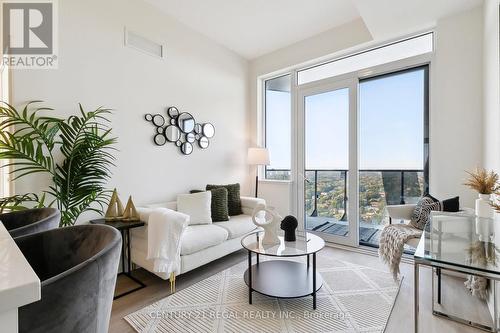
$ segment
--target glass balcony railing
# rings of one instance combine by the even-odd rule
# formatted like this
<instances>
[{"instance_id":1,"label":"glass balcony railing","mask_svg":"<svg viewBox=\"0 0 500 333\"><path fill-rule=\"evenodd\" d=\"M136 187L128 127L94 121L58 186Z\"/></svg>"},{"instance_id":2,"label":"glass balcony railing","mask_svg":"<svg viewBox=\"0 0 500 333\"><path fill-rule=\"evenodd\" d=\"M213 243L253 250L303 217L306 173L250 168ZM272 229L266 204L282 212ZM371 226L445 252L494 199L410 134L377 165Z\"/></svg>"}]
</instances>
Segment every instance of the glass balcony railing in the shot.
<instances>
[{"instance_id":1,"label":"glass balcony railing","mask_svg":"<svg viewBox=\"0 0 500 333\"><path fill-rule=\"evenodd\" d=\"M365 245L378 246L380 231L388 221L385 208L388 205L411 203L416 203L425 191L424 170L394 170L359 170L359 213L360 243ZM306 229L338 235L346 235L348 231L347 214L348 190L348 170L305 170L305 195ZM280 169L266 169L266 179L290 179L290 170Z\"/></svg>"}]
</instances>

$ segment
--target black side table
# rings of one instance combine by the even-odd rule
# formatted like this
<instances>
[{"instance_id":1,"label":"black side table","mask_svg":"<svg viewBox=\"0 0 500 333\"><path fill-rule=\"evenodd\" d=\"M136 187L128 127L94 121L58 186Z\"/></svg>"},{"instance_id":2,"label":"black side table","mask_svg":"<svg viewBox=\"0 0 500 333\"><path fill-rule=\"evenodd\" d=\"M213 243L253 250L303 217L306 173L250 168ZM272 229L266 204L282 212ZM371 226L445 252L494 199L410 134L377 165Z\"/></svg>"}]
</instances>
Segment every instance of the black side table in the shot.
<instances>
[{"instance_id":1,"label":"black side table","mask_svg":"<svg viewBox=\"0 0 500 333\"><path fill-rule=\"evenodd\" d=\"M118 299L119 298L146 287L144 283L131 275L131 262L130 229L140 227L145 225L145 223L140 221L129 222L125 221L107 221L104 218L100 219L90 220L90 224L105 224L113 227L120 231L122 236L122 252L121 256L122 266L122 272L118 273L118 275L124 275L138 284L140 286L115 296L114 299ZM125 266L125 254L127 257L127 266ZM126 247L127 251L124 251Z\"/></svg>"}]
</instances>

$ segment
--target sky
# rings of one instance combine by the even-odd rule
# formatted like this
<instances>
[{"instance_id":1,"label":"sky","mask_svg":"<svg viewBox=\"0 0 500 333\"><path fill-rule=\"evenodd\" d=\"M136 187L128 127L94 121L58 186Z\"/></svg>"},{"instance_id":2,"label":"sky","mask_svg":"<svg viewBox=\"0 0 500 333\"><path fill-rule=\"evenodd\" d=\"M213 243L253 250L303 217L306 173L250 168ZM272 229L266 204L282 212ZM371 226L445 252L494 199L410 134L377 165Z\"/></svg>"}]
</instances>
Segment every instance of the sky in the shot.
<instances>
[{"instance_id":1,"label":"sky","mask_svg":"<svg viewBox=\"0 0 500 333\"><path fill-rule=\"evenodd\" d=\"M423 169L423 132L424 88L424 70L419 70L360 82L359 90L359 169ZM306 169L331 170L348 169L348 137L349 133L348 118L349 113L348 88L305 97ZM291 133L291 114L290 96L289 92L268 91L266 95L266 145L269 149L271 162L269 169L290 169Z\"/></svg>"}]
</instances>

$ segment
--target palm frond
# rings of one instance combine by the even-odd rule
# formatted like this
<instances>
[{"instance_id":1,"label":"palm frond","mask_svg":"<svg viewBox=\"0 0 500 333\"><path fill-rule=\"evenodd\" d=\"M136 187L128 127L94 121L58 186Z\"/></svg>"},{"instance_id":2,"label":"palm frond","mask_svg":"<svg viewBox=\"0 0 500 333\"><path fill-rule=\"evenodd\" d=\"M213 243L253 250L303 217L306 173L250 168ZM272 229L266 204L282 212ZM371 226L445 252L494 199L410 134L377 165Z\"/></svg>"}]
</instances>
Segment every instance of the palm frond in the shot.
<instances>
[{"instance_id":1,"label":"palm frond","mask_svg":"<svg viewBox=\"0 0 500 333\"><path fill-rule=\"evenodd\" d=\"M12 161L5 166L14 167L12 173L17 174L16 179L26 174L38 172L44 172L53 173L53 160L45 154L45 150L46 146L40 141L33 140L29 137L25 137L21 135L16 135L2 130L0 133L0 159L7 159ZM22 168L17 168L20 166L25 166ZM26 170L31 170L31 172L26 172Z\"/></svg>"},{"instance_id":2,"label":"palm frond","mask_svg":"<svg viewBox=\"0 0 500 333\"><path fill-rule=\"evenodd\" d=\"M11 197L5 197L0 199L0 213L4 213L6 211L15 211L27 209L27 207L23 204L28 202L35 203L35 208L40 207L40 203L43 202L35 193L26 193L28 194L9 196Z\"/></svg>"},{"instance_id":3,"label":"palm frond","mask_svg":"<svg viewBox=\"0 0 500 333\"><path fill-rule=\"evenodd\" d=\"M50 152L53 149L55 144L54 139L58 131L58 125L62 120L54 117L38 116L38 113L44 111L53 111L53 109L44 107L31 107L31 106L40 102L41 101L34 101L26 104L22 112L18 112L14 107L4 102L0 102L0 119L3 119L0 123L0 131L5 131L11 128L16 128L12 134L17 137L30 138L28 139L39 141L45 145Z\"/></svg>"},{"instance_id":4,"label":"palm frond","mask_svg":"<svg viewBox=\"0 0 500 333\"><path fill-rule=\"evenodd\" d=\"M38 206L45 206L45 193L52 197L49 205L56 203L62 214L61 226L73 225L81 214L85 211L96 211L101 212L109 199L109 191L105 187L110 178L115 159L112 153L117 139L111 135L110 122L107 117L111 113L111 109L101 108L88 112L79 103L79 114L71 116L65 119L43 116L38 114L53 110L45 107L35 107L39 101L29 102L20 112L7 103L0 102L0 159L10 160L2 167L10 167L15 180L31 174L44 172L50 174L53 182L40 198L36 197ZM22 201L34 201L32 197L26 195L13 198L15 205L11 205L11 209L22 208ZM56 163L53 154L54 148L59 148L62 159L61 163Z\"/></svg>"},{"instance_id":5,"label":"palm frond","mask_svg":"<svg viewBox=\"0 0 500 333\"><path fill-rule=\"evenodd\" d=\"M34 101L27 104L20 112L11 105L0 101L0 145L0 159L7 159L13 161L7 165L12 168L12 171L15 175L15 179L34 173L46 172L52 174L54 173L54 165L51 153L56 143L54 139L59 130L59 125L62 120L54 117L38 116L41 111L52 111L52 109L44 107L34 107L40 101Z\"/></svg>"},{"instance_id":6,"label":"palm frond","mask_svg":"<svg viewBox=\"0 0 500 333\"><path fill-rule=\"evenodd\" d=\"M102 214L104 205L109 201L109 190L104 190L101 192L96 191L87 193L87 195L79 204L75 204L71 206L67 207L61 213L61 220L60 225L61 227L73 225L74 223L83 212L88 211L93 211ZM90 206L96 204L100 207L97 208Z\"/></svg>"},{"instance_id":7,"label":"palm frond","mask_svg":"<svg viewBox=\"0 0 500 333\"><path fill-rule=\"evenodd\" d=\"M93 202L99 204L101 199L107 192L104 188L111 175L111 168L114 164L115 159L111 152L117 139L111 136L111 130L105 130L105 123L109 120L105 117L111 110L101 108L90 112L85 112L80 104L80 116L70 116L60 127L61 151L64 157L63 163L57 166L55 181L59 189L58 197L67 214L63 219L71 220L76 218L84 211L90 209L89 205Z\"/></svg>"}]
</instances>

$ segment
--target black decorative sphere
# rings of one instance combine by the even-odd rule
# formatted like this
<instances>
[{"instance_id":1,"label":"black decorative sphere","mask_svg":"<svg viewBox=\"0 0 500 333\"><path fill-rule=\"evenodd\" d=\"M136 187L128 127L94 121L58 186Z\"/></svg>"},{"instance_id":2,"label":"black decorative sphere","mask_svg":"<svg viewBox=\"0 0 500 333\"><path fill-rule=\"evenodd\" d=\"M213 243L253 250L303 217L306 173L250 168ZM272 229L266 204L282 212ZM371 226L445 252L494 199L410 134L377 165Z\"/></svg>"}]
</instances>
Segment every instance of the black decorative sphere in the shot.
<instances>
[{"instance_id":1,"label":"black decorative sphere","mask_svg":"<svg viewBox=\"0 0 500 333\"><path fill-rule=\"evenodd\" d=\"M284 240L287 241L296 241L296 238L295 231L298 225L298 223L297 219L293 216L289 215L284 218L281 223L280 228L285 231L284 232Z\"/></svg>"}]
</instances>

